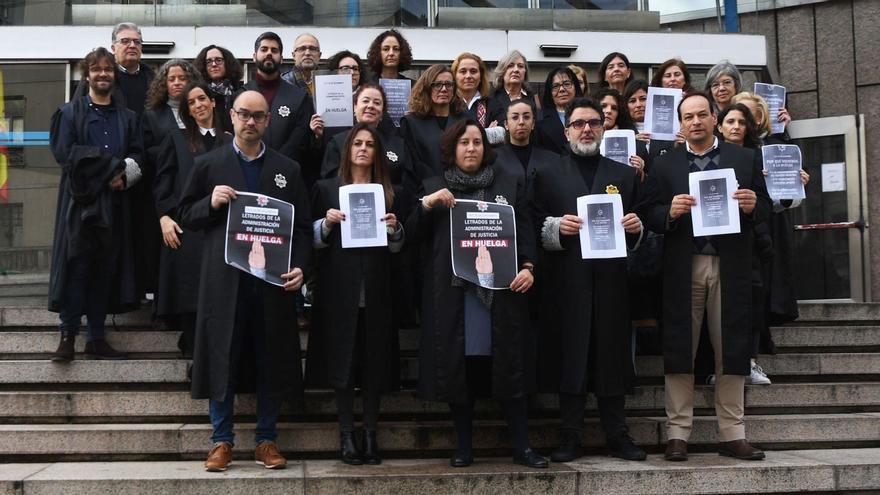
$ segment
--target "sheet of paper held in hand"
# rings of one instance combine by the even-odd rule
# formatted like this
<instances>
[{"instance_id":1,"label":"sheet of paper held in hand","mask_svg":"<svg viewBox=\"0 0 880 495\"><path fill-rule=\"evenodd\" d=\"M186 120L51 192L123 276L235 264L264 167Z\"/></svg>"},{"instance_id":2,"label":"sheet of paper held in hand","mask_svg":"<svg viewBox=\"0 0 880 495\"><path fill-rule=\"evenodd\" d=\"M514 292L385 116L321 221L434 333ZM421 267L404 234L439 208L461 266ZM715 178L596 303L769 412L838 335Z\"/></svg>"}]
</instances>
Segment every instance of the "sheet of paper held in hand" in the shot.
<instances>
[{"instance_id":1,"label":"sheet of paper held in hand","mask_svg":"<svg viewBox=\"0 0 880 495\"><path fill-rule=\"evenodd\" d=\"M386 110L389 116L397 127L399 127L401 118L409 111L409 102L411 90L411 81L404 79L380 79L379 83L384 89L386 96Z\"/></svg>"},{"instance_id":2,"label":"sheet of paper held in hand","mask_svg":"<svg viewBox=\"0 0 880 495\"><path fill-rule=\"evenodd\" d=\"M771 125L771 134L779 134L785 132L785 123L778 121L779 110L785 106L786 88L781 85L769 84L756 82L754 85L754 92L765 99L769 109L768 114L768 118Z\"/></svg>"},{"instance_id":3,"label":"sheet of paper held in hand","mask_svg":"<svg viewBox=\"0 0 880 495\"><path fill-rule=\"evenodd\" d=\"M274 285L282 286L286 281L280 276L289 271L292 252L292 243L294 208L293 204L264 195L240 191L236 191L236 199L230 202L228 208L225 247L225 263Z\"/></svg>"},{"instance_id":4,"label":"sheet of paper held in hand","mask_svg":"<svg viewBox=\"0 0 880 495\"><path fill-rule=\"evenodd\" d=\"M652 140L659 140L674 141L680 126L677 114L678 105L682 98L682 89L664 88L648 87L647 101L644 121L645 125L644 132L650 133Z\"/></svg>"},{"instance_id":5,"label":"sheet of paper held in hand","mask_svg":"<svg viewBox=\"0 0 880 495\"><path fill-rule=\"evenodd\" d=\"M341 223L342 248L349 248L388 246L386 225L382 218L386 214L384 191L381 184L354 184L339 187L339 198L340 210L345 213L345 219Z\"/></svg>"},{"instance_id":6,"label":"sheet of paper held in hand","mask_svg":"<svg viewBox=\"0 0 880 495\"><path fill-rule=\"evenodd\" d=\"M626 165L630 166L629 157L636 155L636 146L635 131L628 129L621 130L615 129L604 131L600 147L600 153L605 157Z\"/></svg>"},{"instance_id":7,"label":"sheet of paper held in hand","mask_svg":"<svg viewBox=\"0 0 880 495\"><path fill-rule=\"evenodd\" d=\"M768 172L765 180L769 196L774 200L792 199L804 199L806 194L800 174L802 167L802 156L800 148L796 145L767 145L762 147L763 169Z\"/></svg>"},{"instance_id":8,"label":"sheet of paper held in hand","mask_svg":"<svg viewBox=\"0 0 880 495\"><path fill-rule=\"evenodd\" d=\"M689 173L689 194L696 199L696 204L691 210L694 237L739 233L740 227L739 204L733 197L733 193L737 190L737 182L733 168L726 168L714 170Z\"/></svg>"},{"instance_id":9,"label":"sheet of paper held in hand","mask_svg":"<svg viewBox=\"0 0 880 495\"><path fill-rule=\"evenodd\" d=\"M325 127L349 127L353 125L353 103L351 81L351 74L342 74L338 75L315 75L315 99L316 113L320 115L324 122Z\"/></svg>"},{"instance_id":10,"label":"sheet of paper held in hand","mask_svg":"<svg viewBox=\"0 0 880 495\"><path fill-rule=\"evenodd\" d=\"M510 204L472 200L456 199L455 207L449 209L450 245L453 274L476 285L492 290L507 290L517 274L518 268L515 211ZM499 195L495 199L505 199Z\"/></svg>"},{"instance_id":11,"label":"sheet of paper held in hand","mask_svg":"<svg viewBox=\"0 0 880 495\"><path fill-rule=\"evenodd\" d=\"M578 216L584 221L579 233L582 259L598 259L627 257L627 250L625 232L622 222L623 212L622 200L620 194L596 194L582 196L577 199Z\"/></svg>"}]
</instances>

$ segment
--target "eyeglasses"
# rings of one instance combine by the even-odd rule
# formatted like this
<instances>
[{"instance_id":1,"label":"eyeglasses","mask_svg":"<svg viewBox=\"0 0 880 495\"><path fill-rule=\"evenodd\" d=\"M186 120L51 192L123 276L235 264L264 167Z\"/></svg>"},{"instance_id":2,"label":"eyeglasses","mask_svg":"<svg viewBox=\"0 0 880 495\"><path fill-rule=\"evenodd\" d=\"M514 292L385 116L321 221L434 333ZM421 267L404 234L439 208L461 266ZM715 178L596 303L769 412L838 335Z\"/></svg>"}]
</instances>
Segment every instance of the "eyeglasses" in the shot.
<instances>
[{"instance_id":1,"label":"eyeglasses","mask_svg":"<svg viewBox=\"0 0 880 495\"><path fill-rule=\"evenodd\" d=\"M226 60L222 57L218 57L214 58L207 58L204 62L208 65L223 65L225 61Z\"/></svg>"},{"instance_id":2,"label":"eyeglasses","mask_svg":"<svg viewBox=\"0 0 880 495\"><path fill-rule=\"evenodd\" d=\"M235 112L238 117L242 122L246 122L251 119L253 119L255 123L261 123L265 122L268 117L268 113L264 112L252 112L244 110L235 110Z\"/></svg>"},{"instance_id":3,"label":"eyeglasses","mask_svg":"<svg viewBox=\"0 0 880 495\"><path fill-rule=\"evenodd\" d=\"M730 79L725 79L727 80L719 80L712 83L710 87L713 89L716 89L723 86L726 87L735 87L735 83L734 81Z\"/></svg>"},{"instance_id":4,"label":"eyeglasses","mask_svg":"<svg viewBox=\"0 0 880 495\"><path fill-rule=\"evenodd\" d=\"M437 82L434 82L430 85L432 89L440 90L445 89L450 90L454 87L454 83L450 81L441 81Z\"/></svg>"},{"instance_id":5,"label":"eyeglasses","mask_svg":"<svg viewBox=\"0 0 880 495\"><path fill-rule=\"evenodd\" d=\"M133 44L136 46L140 46L144 43L141 39L133 38L121 38L115 42L121 45L126 46Z\"/></svg>"},{"instance_id":6,"label":"eyeglasses","mask_svg":"<svg viewBox=\"0 0 880 495\"><path fill-rule=\"evenodd\" d=\"M355 65L349 65L347 66L340 66L337 68L338 72L345 74L348 73L357 73L361 72L359 66Z\"/></svg>"},{"instance_id":7,"label":"eyeglasses","mask_svg":"<svg viewBox=\"0 0 880 495\"><path fill-rule=\"evenodd\" d=\"M557 92L562 88L563 88L567 90L571 90L573 87L573 83L571 80L567 80L561 83L555 83L551 85L551 92L555 93Z\"/></svg>"},{"instance_id":8,"label":"eyeglasses","mask_svg":"<svg viewBox=\"0 0 880 495\"><path fill-rule=\"evenodd\" d=\"M307 51L319 53L317 52L320 52L320 48L316 46L307 45L305 46L301 46L294 48L294 52L299 53L303 53Z\"/></svg>"},{"instance_id":9,"label":"eyeglasses","mask_svg":"<svg viewBox=\"0 0 880 495\"><path fill-rule=\"evenodd\" d=\"M589 125L590 129L598 129L603 127L604 123L604 119L592 119L586 120L582 119L578 119L571 122L566 126L576 129L574 130L582 130L585 126Z\"/></svg>"}]
</instances>

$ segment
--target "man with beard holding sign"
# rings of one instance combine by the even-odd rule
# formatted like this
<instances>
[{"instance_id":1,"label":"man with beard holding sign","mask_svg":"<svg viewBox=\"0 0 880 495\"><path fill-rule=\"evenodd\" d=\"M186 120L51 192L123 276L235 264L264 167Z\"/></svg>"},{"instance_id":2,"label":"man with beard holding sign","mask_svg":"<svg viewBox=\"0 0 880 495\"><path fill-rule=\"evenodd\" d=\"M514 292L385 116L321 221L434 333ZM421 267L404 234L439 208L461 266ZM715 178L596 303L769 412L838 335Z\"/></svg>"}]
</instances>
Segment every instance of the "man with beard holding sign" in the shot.
<instances>
[{"instance_id":1,"label":"man with beard holding sign","mask_svg":"<svg viewBox=\"0 0 880 495\"><path fill-rule=\"evenodd\" d=\"M559 447L550 458L555 462L568 462L582 455L581 441L587 391L593 391L597 398L599 413L609 455L629 460L645 460L645 452L634 444L627 430L624 412L625 394L632 391L635 379L631 350L631 324L628 307L626 258L582 259L578 235L581 228L588 228L577 214L577 198L590 194L620 194L625 215L621 219L630 249L637 247L643 233L642 222L634 211L641 202L640 182L635 169L600 156L599 149L604 130L602 108L591 98L576 98L568 107L565 114L565 133L571 152L558 163L538 164L531 182L531 190L539 237L544 253L539 273L544 288L541 312L544 324L538 346L539 360L539 389L558 392L562 422Z\"/></svg>"},{"instance_id":2,"label":"man with beard holding sign","mask_svg":"<svg viewBox=\"0 0 880 495\"><path fill-rule=\"evenodd\" d=\"M246 91L237 97L230 112L235 131L233 142L196 158L193 172L182 196L180 208L181 222L184 229L205 230L192 377L192 398L209 400L209 413L213 428L213 447L205 464L207 471L225 471L231 461L233 441L233 406L236 387L252 385L239 379L239 371L249 371L243 360L254 358L257 397L256 462L268 468L283 468L287 463L276 447L276 424L282 400L298 398L302 390L299 337L291 323L297 320L293 298L303 282L303 268L307 266L311 250L311 221L308 196L300 175L300 165L265 145L262 139L270 120L267 102L259 92ZM228 204L236 199L236 190L264 194L294 205L292 252L288 272L280 275L285 282L281 289L224 263Z\"/></svg>"}]
</instances>

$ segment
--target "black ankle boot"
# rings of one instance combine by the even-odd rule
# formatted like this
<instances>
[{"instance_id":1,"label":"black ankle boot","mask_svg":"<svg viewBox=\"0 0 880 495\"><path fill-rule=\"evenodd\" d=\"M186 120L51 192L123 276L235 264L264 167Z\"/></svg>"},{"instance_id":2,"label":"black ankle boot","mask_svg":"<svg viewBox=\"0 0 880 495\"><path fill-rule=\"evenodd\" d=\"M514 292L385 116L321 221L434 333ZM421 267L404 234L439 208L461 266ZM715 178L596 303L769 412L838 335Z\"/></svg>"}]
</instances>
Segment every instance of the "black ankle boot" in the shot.
<instances>
[{"instance_id":1,"label":"black ankle boot","mask_svg":"<svg viewBox=\"0 0 880 495\"><path fill-rule=\"evenodd\" d=\"M364 448L363 457L363 463L370 465L378 465L382 463L382 460L379 454L377 439L377 432L374 430L364 430L363 435L363 444Z\"/></svg>"},{"instance_id":2,"label":"black ankle boot","mask_svg":"<svg viewBox=\"0 0 880 495\"><path fill-rule=\"evenodd\" d=\"M578 432L570 431L562 431L560 437L560 444L558 448L551 453L551 460L554 462L569 462L584 455L581 445L580 435Z\"/></svg>"},{"instance_id":3,"label":"black ankle boot","mask_svg":"<svg viewBox=\"0 0 880 495\"><path fill-rule=\"evenodd\" d=\"M75 352L75 333L68 331L61 331L61 338L57 349L52 356L51 360L54 362L59 362L63 363L73 360Z\"/></svg>"},{"instance_id":4,"label":"black ankle boot","mask_svg":"<svg viewBox=\"0 0 880 495\"><path fill-rule=\"evenodd\" d=\"M359 465L363 464L362 454L358 449L355 442L353 431L346 431L344 430L340 432L341 454L342 462L351 465Z\"/></svg>"}]
</instances>

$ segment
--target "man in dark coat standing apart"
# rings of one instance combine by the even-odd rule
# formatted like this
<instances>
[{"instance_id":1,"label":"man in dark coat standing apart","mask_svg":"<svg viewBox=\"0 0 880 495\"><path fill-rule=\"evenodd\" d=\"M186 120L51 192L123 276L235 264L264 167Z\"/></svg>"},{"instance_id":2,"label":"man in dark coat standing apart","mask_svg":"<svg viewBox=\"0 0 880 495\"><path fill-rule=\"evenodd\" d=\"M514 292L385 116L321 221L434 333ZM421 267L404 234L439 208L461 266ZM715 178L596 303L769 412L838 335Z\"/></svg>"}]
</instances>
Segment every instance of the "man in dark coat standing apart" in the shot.
<instances>
[{"instance_id":1,"label":"man in dark coat standing apart","mask_svg":"<svg viewBox=\"0 0 880 495\"><path fill-rule=\"evenodd\" d=\"M537 269L543 289L541 310L543 325L539 340L539 385L543 390L559 392L561 420L560 447L550 455L553 462L568 462L582 455L581 442L587 390L595 392L609 455L629 460L645 460L646 452L634 444L628 433L624 415L625 394L632 391L635 380L632 357L631 321L628 309L626 258L598 259L582 259L578 236L580 229L587 228L577 213L577 197L593 194L617 194L621 196L624 214L622 220L629 248L637 248L644 229L636 210L642 202L641 184L635 169L600 156L599 147L604 133L602 108L591 98L577 98L566 109L564 131L571 153L555 163L541 163L535 170L531 182L533 205L544 255Z\"/></svg>"},{"instance_id":2,"label":"man in dark coat standing apart","mask_svg":"<svg viewBox=\"0 0 880 495\"><path fill-rule=\"evenodd\" d=\"M140 160L143 153L137 116L113 97L116 63L112 54L104 48L96 48L79 64L89 88L88 94L74 99L58 109L51 121L50 146L56 160L62 168L57 205L50 284L49 309L60 313L61 343L51 359L56 362L67 362L74 358L74 342L83 313L87 316L88 330L85 353L101 359L122 359L124 354L113 349L104 338L104 322L109 309L113 314L138 308L140 300L135 287L135 262L129 214L133 199L131 189L141 178Z\"/></svg>"},{"instance_id":3,"label":"man in dark coat standing apart","mask_svg":"<svg viewBox=\"0 0 880 495\"><path fill-rule=\"evenodd\" d=\"M687 442L692 429L694 384L693 365L703 320L705 314L715 358L715 404L720 439L719 454L746 460L761 460L765 454L745 441L744 410L744 379L750 373L751 341L751 268L753 224L768 216L770 205L762 172L761 156L750 149L721 142L713 134L716 124L716 116L708 96L700 92L687 93L677 109L687 146L674 149L655 160L649 179L656 193L646 220L652 230L665 234L663 261L663 336L668 444L664 457L671 461L687 461ZM741 233L701 237L693 236L691 210L699 201L689 194L689 173L724 168L733 168L739 187L732 195L739 205Z\"/></svg>"},{"instance_id":4,"label":"man in dark coat standing apart","mask_svg":"<svg viewBox=\"0 0 880 495\"><path fill-rule=\"evenodd\" d=\"M243 389L251 384L240 378L240 371L246 371L245 361L253 355L257 397L256 462L268 468L282 468L287 464L276 445L276 424L283 399L295 399L302 393L302 375L299 340L295 325L296 315L293 297L301 286L311 250L311 220L308 195L301 179L299 165L266 145L261 139L270 120L268 103L259 92L245 91L237 97L230 112L235 131L233 142L196 158L193 171L183 193L180 206L181 223L184 229L204 230L204 239L192 377L192 398L209 400L209 413L213 428L213 446L205 463L207 471L225 471L231 461L233 441L233 409L236 387ZM290 271L280 276L286 281L282 289L225 264L226 221L229 203L236 199L236 190L263 194L294 204L294 227Z\"/></svg>"}]
</instances>

